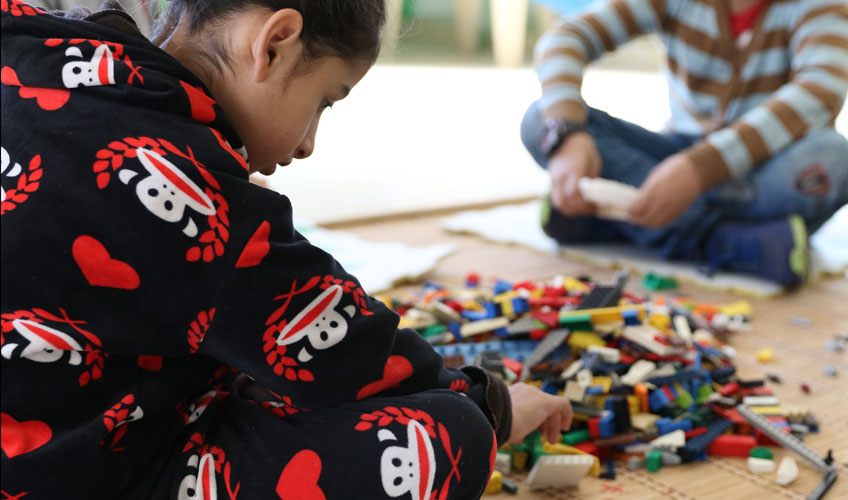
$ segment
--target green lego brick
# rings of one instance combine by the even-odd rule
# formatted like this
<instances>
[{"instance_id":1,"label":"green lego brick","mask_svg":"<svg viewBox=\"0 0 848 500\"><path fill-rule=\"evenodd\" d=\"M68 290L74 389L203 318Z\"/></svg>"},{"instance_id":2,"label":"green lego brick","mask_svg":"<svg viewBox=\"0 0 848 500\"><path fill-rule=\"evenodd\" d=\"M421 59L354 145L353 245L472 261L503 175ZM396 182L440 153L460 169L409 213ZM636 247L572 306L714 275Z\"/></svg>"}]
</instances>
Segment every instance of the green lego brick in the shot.
<instances>
[{"instance_id":1,"label":"green lego brick","mask_svg":"<svg viewBox=\"0 0 848 500\"><path fill-rule=\"evenodd\" d=\"M675 402L679 407L688 410L692 406L693 402L693 398L689 392L681 388L677 388L678 396Z\"/></svg>"},{"instance_id":2,"label":"green lego brick","mask_svg":"<svg viewBox=\"0 0 848 500\"><path fill-rule=\"evenodd\" d=\"M580 314L578 315L571 315L560 318L560 326L568 329L572 331L595 331L591 321L591 315L587 314Z\"/></svg>"},{"instance_id":3,"label":"green lego brick","mask_svg":"<svg viewBox=\"0 0 848 500\"><path fill-rule=\"evenodd\" d=\"M754 447L750 452L749 456L751 457L765 459L773 459L773 452L767 448L763 447Z\"/></svg>"},{"instance_id":4,"label":"green lego brick","mask_svg":"<svg viewBox=\"0 0 848 500\"><path fill-rule=\"evenodd\" d=\"M648 471L653 472L658 472L662 465L662 451L658 449L655 449L648 453L646 460L646 467Z\"/></svg>"},{"instance_id":5,"label":"green lego brick","mask_svg":"<svg viewBox=\"0 0 848 500\"><path fill-rule=\"evenodd\" d=\"M588 429L581 429L581 430L569 432L564 434L561 441L564 444L571 446L591 440L591 437Z\"/></svg>"},{"instance_id":6,"label":"green lego brick","mask_svg":"<svg viewBox=\"0 0 848 500\"><path fill-rule=\"evenodd\" d=\"M696 397L697 404L702 404L706 401L708 397L715 392L709 384L704 384L699 387Z\"/></svg>"},{"instance_id":7,"label":"green lego brick","mask_svg":"<svg viewBox=\"0 0 848 500\"><path fill-rule=\"evenodd\" d=\"M445 325L439 324L435 324L421 330L419 333L425 338L430 337L445 332L447 329Z\"/></svg>"}]
</instances>

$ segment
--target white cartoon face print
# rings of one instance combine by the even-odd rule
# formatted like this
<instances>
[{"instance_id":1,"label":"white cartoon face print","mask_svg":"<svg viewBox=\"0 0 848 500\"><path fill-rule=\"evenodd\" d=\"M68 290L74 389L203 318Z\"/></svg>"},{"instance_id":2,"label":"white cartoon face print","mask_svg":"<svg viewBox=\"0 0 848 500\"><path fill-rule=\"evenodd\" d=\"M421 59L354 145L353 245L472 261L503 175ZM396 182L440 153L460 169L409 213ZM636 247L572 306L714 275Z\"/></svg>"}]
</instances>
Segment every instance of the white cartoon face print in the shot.
<instances>
[{"instance_id":1,"label":"white cartoon face print","mask_svg":"<svg viewBox=\"0 0 848 500\"><path fill-rule=\"evenodd\" d=\"M0 169L0 174L5 181L6 178L15 179L22 173L23 169L19 163L12 163L10 156L5 148L0 147L0 154L2 162L2 169ZM0 201L6 201L6 190L0 185Z\"/></svg>"},{"instance_id":2,"label":"white cartoon face print","mask_svg":"<svg viewBox=\"0 0 848 500\"><path fill-rule=\"evenodd\" d=\"M381 479L384 490L391 498L399 497L407 493L411 495L412 500L429 500L432 491L436 467L434 450L430 439L425 428L415 420L411 420L407 426L407 446L390 446L383 453L381 457ZM396 436L387 429L381 429L378 433L378 438L381 442L397 440Z\"/></svg>"},{"instance_id":3,"label":"white cartoon face print","mask_svg":"<svg viewBox=\"0 0 848 500\"><path fill-rule=\"evenodd\" d=\"M144 206L157 217L168 222L175 223L182 221L187 207L204 216L212 216L217 212L212 201L206 193L172 163L157 153L143 148L136 148L137 156L148 175L138 182L135 188L136 194ZM188 237L195 237L198 233L197 223L189 216L183 231ZM118 178L127 185L138 173L125 167L119 171Z\"/></svg>"},{"instance_id":4,"label":"white cartoon face print","mask_svg":"<svg viewBox=\"0 0 848 500\"><path fill-rule=\"evenodd\" d=\"M215 469L215 462L214 455L207 453L201 458L198 454L193 454L189 459L187 464L190 468L198 470L197 472L186 475L182 480L179 487L178 496L178 500L217 500L217 487Z\"/></svg>"},{"instance_id":5,"label":"white cartoon face print","mask_svg":"<svg viewBox=\"0 0 848 500\"><path fill-rule=\"evenodd\" d=\"M63 83L67 89L72 89L81 86L98 86L115 84L114 71L114 62L112 52L105 43L97 47L91 61L77 60L66 63L62 70ZM80 47L69 47L64 54L69 57L84 58Z\"/></svg>"},{"instance_id":6,"label":"white cartoon face print","mask_svg":"<svg viewBox=\"0 0 848 500\"><path fill-rule=\"evenodd\" d=\"M343 288L337 284L329 287L317 297L290 322L283 328L277 340L277 345L290 345L306 337L311 347L317 351L328 349L341 341L347 333L348 325L346 318L335 310L343 295ZM304 346L299 352L297 358L301 362L308 362L314 356ZM344 312L351 318L355 315L356 308L352 305L344 307Z\"/></svg>"},{"instance_id":7,"label":"white cartoon face print","mask_svg":"<svg viewBox=\"0 0 848 500\"><path fill-rule=\"evenodd\" d=\"M186 420L187 425L197 421L207 408L214 400L218 391L212 390L203 394L200 398L189 405Z\"/></svg>"},{"instance_id":8,"label":"white cartoon face print","mask_svg":"<svg viewBox=\"0 0 848 500\"><path fill-rule=\"evenodd\" d=\"M12 321L14 329L29 342L19 353L15 353L19 346L17 343L6 343L0 352L4 358L9 359L16 357L26 358L38 362L46 363L58 361L66 352L70 353L68 362L72 365L79 365L82 361L82 347L68 334L36 322L22 319L17 319Z\"/></svg>"}]
</instances>

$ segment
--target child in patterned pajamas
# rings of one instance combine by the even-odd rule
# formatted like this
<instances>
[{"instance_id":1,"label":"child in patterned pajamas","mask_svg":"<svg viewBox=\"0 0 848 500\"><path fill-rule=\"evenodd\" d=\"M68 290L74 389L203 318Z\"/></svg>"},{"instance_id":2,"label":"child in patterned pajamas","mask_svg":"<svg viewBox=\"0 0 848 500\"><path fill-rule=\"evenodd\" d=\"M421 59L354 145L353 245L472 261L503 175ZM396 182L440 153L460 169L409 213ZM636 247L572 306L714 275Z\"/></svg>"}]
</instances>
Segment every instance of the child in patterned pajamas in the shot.
<instances>
[{"instance_id":1,"label":"child in patterned pajamas","mask_svg":"<svg viewBox=\"0 0 848 500\"><path fill-rule=\"evenodd\" d=\"M74 11L59 17L16 0L2 0L2 340L2 498L159 499L475 498L482 495L499 443L519 440L538 427L552 440L571 423L569 402L521 384L509 387L479 368L446 369L440 356L413 330L397 329L398 316L368 296L331 256L314 247L294 230L289 199L250 183L247 176L311 155L321 111L346 96L375 61L384 14L383 0L173 0L153 44L142 37L131 18L115 4L97 13Z\"/></svg>"},{"instance_id":2,"label":"child in patterned pajamas","mask_svg":"<svg viewBox=\"0 0 848 500\"><path fill-rule=\"evenodd\" d=\"M723 268L752 273L786 285L799 285L806 273L807 231L814 231L848 200L848 141L832 128L848 90L848 6L844 0L611 0L578 17L562 21L539 41L536 49L538 73L543 87L542 98L530 107L522 125L522 140L535 159L551 173L552 191L543 222L546 233L563 243L627 240L658 250L663 257L705 260L713 270ZM631 39L645 33L659 33L667 52L671 116L666 133L654 133L586 106L579 93L585 65ZM584 201L577 186L579 178L599 176L641 188L626 223L594 218L596 207Z\"/></svg>"}]
</instances>

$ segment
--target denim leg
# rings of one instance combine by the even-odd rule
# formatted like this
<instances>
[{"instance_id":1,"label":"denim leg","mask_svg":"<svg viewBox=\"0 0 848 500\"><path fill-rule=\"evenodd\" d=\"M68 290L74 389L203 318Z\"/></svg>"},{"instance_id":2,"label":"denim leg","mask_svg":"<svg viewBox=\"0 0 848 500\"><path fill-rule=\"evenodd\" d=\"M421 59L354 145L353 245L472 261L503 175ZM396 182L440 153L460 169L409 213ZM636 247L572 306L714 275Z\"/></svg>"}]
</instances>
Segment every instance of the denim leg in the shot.
<instances>
[{"instance_id":1,"label":"denim leg","mask_svg":"<svg viewBox=\"0 0 848 500\"><path fill-rule=\"evenodd\" d=\"M712 203L721 205L727 219L762 221L779 219L796 213L803 217L811 233L829 219L837 210L848 202L848 140L833 129L828 128L814 131L776 155L743 178L727 182L717 187L711 194Z\"/></svg>"},{"instance_id":2,"label":"denim leg","mask_svg":"<svg viewBox=\"0 0 848 500\"><path fill-rule=\"evenodd\" d=\"M586 126L588 132L593 138L602 160L601 177L614 180L638 187L658 163L692 144L695 139L676 135L655 133L595 109L589 108ZM643 228L619 222L599 219L595 217L567 217L551 209L549 223L544 225L547 233L562 243L597 242L601 241L630 240L644 246L656 247L671 243L672 248L678 246L677 241L688 241L687 237L677 238L675 231L667 229L657 230ZM541 151L540 142L546 132L540 106L535 102L526 112L521 128L521 136L525 146L540 166L547 167L547 158ZM710 219L699 212L693 213L681 227L688 228L696 221ZM675 253L671 251L663 254Z\"/></svg>"}]
</instances>

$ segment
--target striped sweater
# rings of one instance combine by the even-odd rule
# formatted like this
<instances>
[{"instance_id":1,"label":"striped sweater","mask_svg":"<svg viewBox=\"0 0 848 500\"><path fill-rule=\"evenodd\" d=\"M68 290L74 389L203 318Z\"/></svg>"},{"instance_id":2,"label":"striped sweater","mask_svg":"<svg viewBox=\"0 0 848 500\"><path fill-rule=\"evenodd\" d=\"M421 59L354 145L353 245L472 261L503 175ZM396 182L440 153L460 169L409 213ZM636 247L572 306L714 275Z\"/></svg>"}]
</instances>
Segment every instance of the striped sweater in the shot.
<instances>
[{"instance_id":1,"label":"striped sweater","mask_svg":"<svg viewBox=\"0 0 848 500\"><path fill-rule=\"evenodd\" d=\"M586 64L641 34L659 33L667 52L667 78L670 89L671 119L668 127L670 132L700 136L704 139L685 151L697 168L706 189L732 177L741 176L812 130L832 125L843 104L848 88L848 0L773 0L759 15L747 45L740 48L731 31L729 0L611 0L576 18L562 20L541 38L536 48L536 66L542 85L542 103L546 117L585 122L586 112L580 89Z\"/></svg>"}]
</instances>

